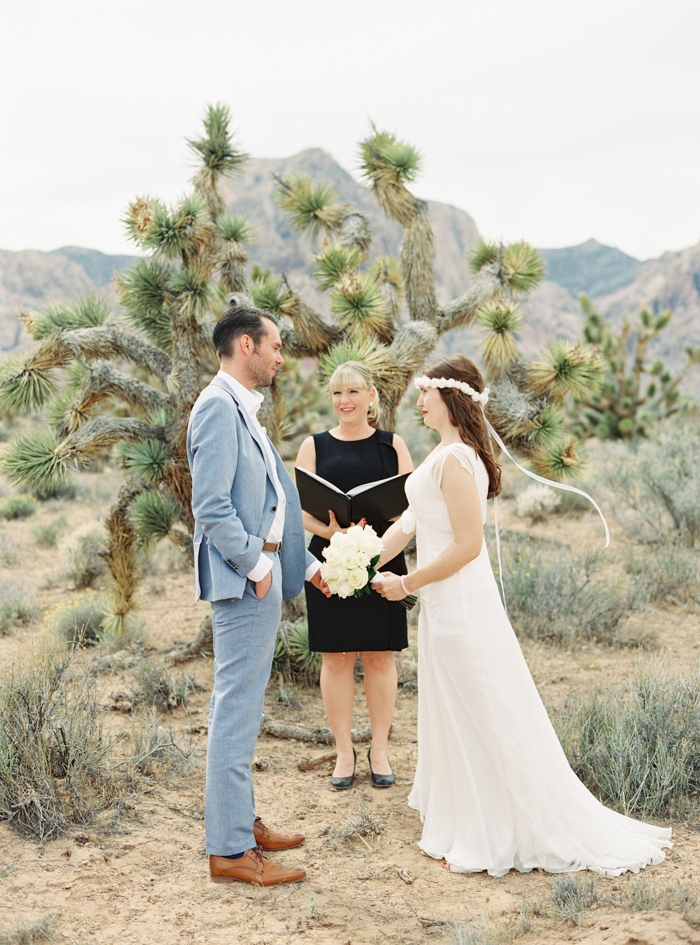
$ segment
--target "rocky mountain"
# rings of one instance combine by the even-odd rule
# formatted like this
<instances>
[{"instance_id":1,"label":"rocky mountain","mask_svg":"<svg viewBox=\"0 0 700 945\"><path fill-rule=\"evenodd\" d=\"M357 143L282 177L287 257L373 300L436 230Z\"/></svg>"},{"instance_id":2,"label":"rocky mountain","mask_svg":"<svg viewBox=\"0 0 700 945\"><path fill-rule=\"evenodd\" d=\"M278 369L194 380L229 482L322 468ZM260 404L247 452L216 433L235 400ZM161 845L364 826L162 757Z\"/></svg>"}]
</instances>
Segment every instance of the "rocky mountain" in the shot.
<instances>
[{"instance_id":1,"label":"rocky mountain","mask_svg":"<svg viewBox=\"0 0 700 945\"><path fill-rule=\"evenodd\" d=\"M326 298L316 295L310 275L313 254L317 248L313 241L296 233L273 201L274 174L306 173L316 180L330 183L336 188L340 201L355 204L369 219L375 237L370 258L379 253L397 255L402 229L382 213L370 192L358 183L325 152L319 149L310 149L287 159L249 159L239 176L224 185L224 198L229 212L241 213L250 218L255 227L255 243L250 249L250 261L285 274L292 286L303 293L311 302L326 308ZM0 251L0 351L8 351L27 340L16 317L18 309L37 310L51 300L60 301L96 291L114 298L111 281L114 270L121 271L137 257L107 255L94 250L70 246L47 253L30 250L20 252ZM429 203L435 233L437 290L439 299L444 302L463 292L470 279L467 249L479 234L473 220L467 213L445 204Z\"/></svg>"},{"instance_id":2,"label":"rocky mountain","mask_svg":"<svg viewBox=\"0 0 700 945\"><path fill-rule=\"evenodd\" d=\"M540 251L545 260L548 279L564 288L575 298L581 293L594 297L611 293L633 281L642 264L639 260L626 254L619 249L601 244L591 239L584 243L574 246L555 249L541 249Z\"/></svg>"},{"instance_id":3,"label":"rocky mountain","mask_svg":"<svg viewBox=\"0 0 700 945\"><path fill-rule=\"evenodd\" d=\"M645 306L655 314L669 308L673 314L671 325L658 341L656 349L660 355L675 363L683 361L682 350L685 344L700 346L700 243L679 252L667 252L658 259L648 261L642 265L633 281L621 289L596 299L599 309L615 319L619 319L626 313L636 313Z\"/></svg>"},{"instance_id":4,"label":"rocky mountain","mask_svg":"<svg viewBox=\"0 0 700 945\"><path fill-rule=\"evenodd\" d=\"M123 269L136 257L112 256L93 250L74 247L65 247L50 253L32 250L16 251L0 250L0 352L9 352L28 343L29 339L17 316L18 310L37 311L50 301L69 301L83 295L97 292L114 302L115 294L111 281L115 269Z\"/></svg>"},{"instance_id":5,"label":"rocky mountain","mask_svg":"<svg viewBox=\"0 0 700 945\"><path fill-rule=\"evenodd\" d=\"M670 308L675 312L672 326L656 350L675 364L683 363L683 343L700 344L700 244L678 253L667 253L658 259L642 262L616 249L591 240L577 246L542 250L547 266L547 280L522 303L527 316L520 338L525 353L534 354L556 337L575 339L580 336L581 314L577 293L586 292L603 312L619 319L625 311L635 315L644 304L654 311ZM310 275L316 244L309 237L296 233L273 200L274 175L307 174L317 181L333 184L341 202L354 204L368 217L375 237L370 258L379 253L397 255L402 229L382 213L371 194L322 149L309 149L287 159L249 159L238 176L224 186L224 197L228 211L248 215L255 227L255 243L250 249L251 261L285 274L292 286L325 311L327 301L316 294ZM68 300L95 290L114 301L112 274L125 268L136 257L107 255L98 251L71 246L46 253L30 250L14 252L0 250L0 351L10 351L26 340L16 315L18 308L37 310L50 300ZM431 202L429 208L435 237L437 298L443 303L462 293L470 282L468 249L479 234L473 219L463 211L446 204ZM478 358L479 330L446 335L441 341L441 351L463 350Z\"/></svg>"},{"instance_id":6,"label":"rocky mountain","mask_svg":"<svg viewBox=\"0 0 700 945\"><path fill-rule=\"evenodd\" d=\"M29 250L18 252L0 250L0 351L11 351L27 338L17 317L17 309L37 310L50 299L63 300L94 291L95 285L81 266L69 259L60 255Z\"/></svg>"},{"instance_id":7,"label":"rocky mountain","mask_svg":"<svg viewBox=\"0 0 700 945\"><path fill-rule=\"evenodd\" d=\"M243 166L242 173L224 185L223 195L229 212L244 214L254 222L256 229L255 242L250 251L251 261L285 274L293 287L307 294L313 290L310 274L313 253L317 251L317 246L308 236L298 234L292 229L286 216L273 201L274 175L308 174L313 180L333 185L341 203L354 204L367 218L373 231L373 245L370 251L370 259L380 253L396 256L402 233L400 225L384 216L370 190L355 181L327 152L320 149L309 149L287 159L251 159ZM474 221L467 213L446 204L430 202L429 206L435 237L436 262L435 269L438 297L442 303L462 293L470 278L467 250L479 234Z\"/></svg>"},{"instance_id":8,"label":"rocky mountain","mask_svg":"<svg viewBox=\"0 0 700 945\"><path fill-rule=\"evenodd\" d=\"M109 255L96 250L72 246L66 246L54 251L49 255L56 255L69 259L81 266L96 288L102 288L111 283L115 272L120 272L129 267L138 257L134 255Z\"/></svg>"}]
</instances>

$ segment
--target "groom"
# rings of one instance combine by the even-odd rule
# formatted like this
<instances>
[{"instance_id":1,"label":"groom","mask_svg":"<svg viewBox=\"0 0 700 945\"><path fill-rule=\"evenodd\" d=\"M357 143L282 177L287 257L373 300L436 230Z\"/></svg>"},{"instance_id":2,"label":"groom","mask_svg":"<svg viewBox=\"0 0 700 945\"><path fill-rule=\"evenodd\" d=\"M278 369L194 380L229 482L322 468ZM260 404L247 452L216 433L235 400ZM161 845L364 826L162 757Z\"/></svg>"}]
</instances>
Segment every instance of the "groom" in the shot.
<instances>
[{"instance_id":1,"label":"groom","mask_svg":"<svg viewBox=\"0 0 700 945\"><path fill-rule=\"evenodd\" d=\"M213 338L221 369L196 401L188 424L187 451L192 477L192 507L195 520L194 553L197 598L211 601L215 664L215 674L209 718L206 787L206 844L212 881L221 882L241 881L266 886L304 879L305 870L288 868L268 860L259 850L281 850L300 845L305 838L301 834L283 835L269 830L255 815L251 765L261 720L265 688L268 682L283 599L297 596L305 578L329 596L318 562L304 547L304 532L298 494L280 458L255 415L264 398L255 387L269 387L282 362L280 334L274 316L255 308L230 307L214 327Z\"/></svg>"}]
</instances>

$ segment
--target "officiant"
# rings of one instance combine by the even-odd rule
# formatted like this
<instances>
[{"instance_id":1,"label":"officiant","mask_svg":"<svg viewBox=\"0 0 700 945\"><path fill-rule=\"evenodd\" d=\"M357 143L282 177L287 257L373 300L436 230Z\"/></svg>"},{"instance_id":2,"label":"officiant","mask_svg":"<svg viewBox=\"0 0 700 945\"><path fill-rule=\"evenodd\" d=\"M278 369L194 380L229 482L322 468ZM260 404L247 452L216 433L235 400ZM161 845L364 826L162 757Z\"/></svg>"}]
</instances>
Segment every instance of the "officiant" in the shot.
<instances>
[{"instance_id":1,"label":"officiant","mask_svg":"<svg viewBox=\"0 0 700 945\"><path fill-rule=\"evenodd\" d=\"M395 782L387 751L387 741L394 710L397 682L394 653L408 646L406 612L400 602L390 602L374 592L358 598L325 597L313 587L306 587L310 650L322 653L321 688L325 710L336 742L337 760L330 784L339 791L354 786L357 758L351 739L354 692L354 666L358 652L364 669L364 689L371 722L372 740L367 756L372 786L385 789ZM302 442L295 465L321 477L346 493L360 485L411 472L414 466L404 441L397 434L380 429L380 403L371 373L364 363L349 360L335 368L328 385L338 424L330 430L307 438ZM308 549L320 559L334 532L343 530L331 509L325 521L303 512L304 526L313 536ZM402 552L382 569L405 575L406 567ZM391 524L389 520L366 521L381 536Z\"/></svg>"}]
</instances>

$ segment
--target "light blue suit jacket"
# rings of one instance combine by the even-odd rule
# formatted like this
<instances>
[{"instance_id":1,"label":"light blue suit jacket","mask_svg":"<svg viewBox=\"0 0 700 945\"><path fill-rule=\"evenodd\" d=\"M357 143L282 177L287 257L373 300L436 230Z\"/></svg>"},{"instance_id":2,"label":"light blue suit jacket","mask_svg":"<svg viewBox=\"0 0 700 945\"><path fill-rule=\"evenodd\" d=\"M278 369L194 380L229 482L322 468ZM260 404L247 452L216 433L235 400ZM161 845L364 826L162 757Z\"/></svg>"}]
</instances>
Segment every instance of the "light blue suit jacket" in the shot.
<instances>
[{"instance_id":1,"label":"light blue suit jacket","mask_svg":"<svg viewBox=\"0 0 700 945\"><path fill-rule=\"evenodd\" d=\"M241 599L245 588L246 575L257 563L274 517L278 500L271 469L259 430L227 384L216 376L200 394L192 410L188 426L187 451L192 478L192 507L195 520L194 547L196 599L214 600ZM285 522L281 555L283 599L294 598L303 588L306 567L315 559L305 548L303 520L297 491L276 450L272 447L278 478L286 496Z\"/></svg>"}]
</instances>

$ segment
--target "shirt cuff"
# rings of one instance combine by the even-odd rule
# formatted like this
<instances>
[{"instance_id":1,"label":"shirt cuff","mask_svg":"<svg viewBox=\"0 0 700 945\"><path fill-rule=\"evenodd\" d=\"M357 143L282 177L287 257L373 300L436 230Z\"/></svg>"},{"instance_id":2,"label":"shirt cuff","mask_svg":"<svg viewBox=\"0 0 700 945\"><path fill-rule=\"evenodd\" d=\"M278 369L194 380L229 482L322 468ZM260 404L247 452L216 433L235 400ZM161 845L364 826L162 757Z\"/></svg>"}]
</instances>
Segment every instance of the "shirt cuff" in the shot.
<instances>
[{"instance_id":1,"label":"shirt cuff","mask_svg":"<svg viewBox=\"0 0 700 945\"><path fill-rule=\"evenodd\" d=\"M321 566L321 562L316 558L312 563L307 566L305 573L305 580L310 581L318 571Z\"/></svg>"},{"instance_id":2,"label":"shirt cuff","mask_svg":"<svg viewBox=\"0 0 700 945\"><path fill-rule=\"evenodd\" d=\"M272 569L273 560L262 553L253 569L246 575L251 582L256 583L266 576Z\"/></svg>"}]
</instances>

